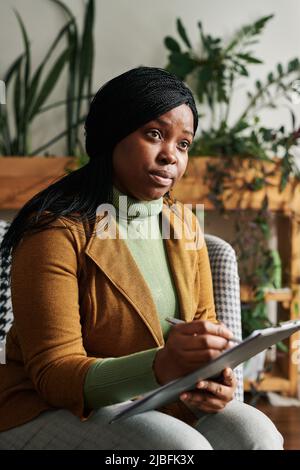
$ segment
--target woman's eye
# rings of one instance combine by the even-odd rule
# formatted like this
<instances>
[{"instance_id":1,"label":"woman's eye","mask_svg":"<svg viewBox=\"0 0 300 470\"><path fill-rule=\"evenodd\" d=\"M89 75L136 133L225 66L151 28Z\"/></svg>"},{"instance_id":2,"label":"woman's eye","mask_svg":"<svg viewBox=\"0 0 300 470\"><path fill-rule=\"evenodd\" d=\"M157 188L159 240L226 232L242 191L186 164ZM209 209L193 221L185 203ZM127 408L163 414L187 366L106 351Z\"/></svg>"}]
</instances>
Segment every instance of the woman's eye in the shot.
<instances>
[{"instance_id":1,"label":"woman's eye","mask_svg":"<svg viewBox=\"0 0 300 470\"><path fill-rule=\"evenodd\" d=\"M181 147L185 150L188 150L190 146L190 143L186 141L182 141L180 144L184 147Z\"/></svg>"},{"instance_id":2,"label":"woman's eye","mask_svg":"<svg viewBox=\"0 0 300 470\"><path fill-rule=\"evenodd\" d=\"M156 130L152 130L147 133L149 134L153 137L161 136L160 132Z\"/></svg>"}]
</instances>

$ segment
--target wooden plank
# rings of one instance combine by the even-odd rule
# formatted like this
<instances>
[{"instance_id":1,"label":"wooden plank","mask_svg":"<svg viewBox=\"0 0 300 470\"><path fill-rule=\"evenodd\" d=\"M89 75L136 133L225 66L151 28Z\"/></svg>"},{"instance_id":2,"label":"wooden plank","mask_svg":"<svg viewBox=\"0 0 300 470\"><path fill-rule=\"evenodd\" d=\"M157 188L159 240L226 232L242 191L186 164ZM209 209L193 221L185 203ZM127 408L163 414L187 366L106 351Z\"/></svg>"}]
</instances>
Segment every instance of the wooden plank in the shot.
<instances>
[{"instance_id":1,"label":"wooden plank","mask_svg":"<svg viewBox=\"0 0 300 470\"><path fill-rule=\"evenodd\" d=\"M290 261L291 283L293 294L293 298L290 310L290 319L296 319L300 318L300 221L298 216L294 215L291 220L291 257ZM300 333L298 332L291 337L290 336L289 349L289 375L291 386L291 394L296 396L298 383L298 369L300 356L299 352L300 344Z\"/></svg>"},{"instance_id":2,"label":"wooden plank","mask_svg":"<svg viewBox=\"0 0 300 470\"><path fill-rule=\"evenodd\" d=\"M266 374L265 378L259 383L253 382L254 385L256 390L261 391L268 392L266 391L283 392L290 394L290 382L288 379L278 376L274 376ZM251 389L251 382L247 380L244 380L244 390L246 391L250 391Z\"/></svg>"},{"instance_id":3,"label":"wooden plank","mask_svg":"<svg viewBox=\"0 0 300 470\"><path fill-rule=\"evenodd\" d=\"M291 257L290 264L291 280L292 288L296 289L297 292L300 288L300 217L295 214L291 219ZM297 293L298 297L300 296L300 293Z\"/></svg>"},{"instance_id":4,"label":"wooden plank","mask_svg":"<svg viewBox=\"0 0 300 470\"><path fill-rule=\"evenodd\" d=\"M266 292L265 295L265 300L267 301L271 301L271 300L280 302L285 303L290 303L292 300L292 293L291 289L285 291L281 291L279 288L277 291L274 288L274 292ZM250 286L245 285L241 285L240 289L240 293L241 299L244 302L249 302L254 300L255 293L254 292L253 288Z\"/></svg>"},{"instance_id":5,"label":"wooden plank","mask_svg":"<svg viewBox=\"0 0 300 470\"><path fill-rule=\"evenodd\" d=\"M279 165L279 159L274 159L274 163L260 161L252 159L241 159L237 158L233 160L233 164L229 171L230 177L225 180L226 188L223 192L222 199L226 210L246 209L259 210L266 195L269 197L269 210L283 212L287 214L296 213L300 214L300 182L292 178L283 191L279 191L280 176ZM188 163L187 169L184 176L176 185L172 191L173 196L183 203L197 204L204 204L206 210L216 210L212 201L211 184L211 178L207 169L207 165L217 166L220 158L206 157L190 157ZM250 184L254 177L264 177L269 185L258 191L254 191L243 189L245 184ZM269 173L273 172L276 174L265 177L261 168Z\"/></svg>"},{"instance_id":6,"label":"wooden plank","mask_svg":"<svg viewBox=\"0 0 300 470\"><path fill-rule=\"evenodd\" d=\"M76 168L76 160L72 157L0 157L0 210L12 210L19 209L30 199L36 194L66 174L66 168Z\"/></svg>"}]
</instances>

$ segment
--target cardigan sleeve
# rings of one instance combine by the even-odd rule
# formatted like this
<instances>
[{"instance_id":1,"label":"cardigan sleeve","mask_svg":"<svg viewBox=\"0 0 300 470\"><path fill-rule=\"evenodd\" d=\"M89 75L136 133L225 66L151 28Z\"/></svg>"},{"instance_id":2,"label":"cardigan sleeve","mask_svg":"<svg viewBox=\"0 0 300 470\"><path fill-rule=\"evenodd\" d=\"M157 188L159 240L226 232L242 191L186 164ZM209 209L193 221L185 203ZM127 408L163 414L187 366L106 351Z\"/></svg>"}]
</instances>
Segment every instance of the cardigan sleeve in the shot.
<instances>
[{"instance_id":1,"label":"cardigan sleeve","mask_svg":"<svg viewBox=\"0 0 300 470\"><path fill-rule=\"evenodd\" d=\"M153 369L153 361L160 347L155 348L116 358L108 358L99 360L90 367L85 380L84 389L85 401L88 409L96 409L102 406L106 406L125 401L150 391L160 386L156 379Z\"/></svg>"},{"instance_id":2,"label":"cardigan sleeve","mask_svg":"<svg viewBox=\"0 0 300 470\"><path fill-rule=\"evenodd\" d=\"M12 301L17 337L22 353L25 369L36 390L50 406L68 409L80 418L84 417L84 402L83 389L85 376L90 366L95 362L97 358L88 357L83 346L80 318L77 272L78 252L73 234L61 220L57 220L50 227L43 231L26 235L13 252L12 257L11 283Z\"/></svg>"}]
</instances>

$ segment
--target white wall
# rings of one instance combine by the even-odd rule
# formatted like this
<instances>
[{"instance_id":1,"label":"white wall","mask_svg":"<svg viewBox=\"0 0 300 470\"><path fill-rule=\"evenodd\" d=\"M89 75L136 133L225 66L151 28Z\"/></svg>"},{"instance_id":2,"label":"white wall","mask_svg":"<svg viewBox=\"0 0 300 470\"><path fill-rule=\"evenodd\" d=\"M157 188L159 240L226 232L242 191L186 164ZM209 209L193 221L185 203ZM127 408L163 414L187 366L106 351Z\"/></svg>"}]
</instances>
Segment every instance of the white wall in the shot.
<instances>
[{"instance_id":1,"label":"white wall","mask_svg":"<svg viewBox=\"0 0 300 470\"><path fill-rule=\"evenodd\" d=\"M96 51L96 60L94 78L94 89L99 88L105 81L130 68L140 65L165 67L167 59L167 51L163 44L164 36L176 34L175 22L177 17L181 18L194 45L198 45L198 34L197 21L202 20L206 33L228 37L242 25L251 22L264 15L275 14L275 18L269 23L259 45L255 46L256 55L265 61L264 65L253 67L253 75L250 79L263 78L279 62L286 63L289 59L300 55L300 30L299 26L300 16L300 2L296 0L254 0L250 2L243 0L150 0L96 0L96 8L97 12L95 33ZM11 62L22 50L22 43L19 28L12 8L18 9L30 34L33 52L33 65L39 63L59 28L64 24L65 18L59 8L49 0L0 0L0 79ZM33 124L33 148L40 140L44 141L63 129L64 125L64 116L62 111L55 111L44 116ZM288 125L290 121L286 110L264 112L262 116L263 122L266 126ZM65 0L66 4L71 7L79 22L82 23L83 0ZM62 77L58 88L49 100L49 104L64 96L64 81ZM241 110L241 94L234 102L233 117ZM54 153L63 153L63 145L61 141L50 149ZM300 105L294 105L294 110L300 118Z\"/></svg>"}]
</instances>

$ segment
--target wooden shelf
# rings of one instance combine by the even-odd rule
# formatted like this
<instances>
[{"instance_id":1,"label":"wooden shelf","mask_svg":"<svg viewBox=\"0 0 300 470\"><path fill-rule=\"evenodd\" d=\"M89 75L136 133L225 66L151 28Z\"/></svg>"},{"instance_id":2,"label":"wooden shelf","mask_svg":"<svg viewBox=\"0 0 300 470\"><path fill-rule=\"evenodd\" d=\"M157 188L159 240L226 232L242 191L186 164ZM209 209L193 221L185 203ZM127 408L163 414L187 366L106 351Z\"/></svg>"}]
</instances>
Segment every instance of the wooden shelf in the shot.
<instances>
[{"instance_id":1,"label":"wooden shelf","mask_svg":"<svg viewBox=\"0 0 300 470\"><path fill-rule=\"evenodd\" d=\"M27 157L0 157L0 206L1 210L18 210L30 199L36 194L65 175L69 169L76 169L78 165L74 157Z\"/></svg>"},{"instance_id":2,"label":"wooden shelf","mask_svg":"<svg viewBox=\"0 0 300 470\"><path fill-rule=\"evenodd\" d=\"M269 211L282 212L286 214L296 214L300 215L300 182L292 178L281 193L279 190L280 174L278 168L280 159L274 159L274 162L264 162L252 159L244 159L236 157L233 161L230 178L226 182L226 188L223 193L222 198L225 209L229 211L239 209L259 210L262 206L263 200L267 194L269 202ZM210 199L210 186L209 175L207 169L207 165L217 165L219 158L209 157L190 157L188 163L186 171L182 179L177 183L172 192L173 196L183 203L195 205L198 204L204 204L205 210L215 210L215 206ZM246 190L244 188L245 183L250 183L254 177L264 177L261 169L262 167L270 173L275 173L265 178L269 184L260 190L256 191Z\"/></svg>"},{"instance_id":3,"label":"wooden shelf","mask_svg":"<svg viewBox=\"0 0 300 470\"><path fill-rule=\"evenodd\" d=\"M277 231L281 228L281 238L284 243L284 253L287 261L288 277L288 290L274 290L265 292L265 301L278 301L284 309L288 310L289 314L286 319L290 320L299 316L300 308L300 181L291 178L282 192L279 191L281 175L279 158L274 158L273 162L266 162L254 159L236 157L230 160L230 167L226 168L226 181L223 181L223 191L220 199L226 212L241 210L257 211L261 209L266 196L268 200L268 211L276 214L277 219L282 219L281 225L277 227ZM190 157L185 175L176 185L171 195L184 204L190 204L195 210L197 205L204 205L204 211L217 211L212 199L212 192L214 171L208 171L208 164L212 169L220 163L221 157ZM282 392L295 397L297 393L298 366L293 359L295 334L288 341L288 353L283 359L278 356L271 373L266 373L263 381L255 385L259 390ZM250 286L241 286L241 301L250 302L254 299L254 293ZM250 188L254 178L263 179L267 184L260 190L253 192ZM250 383L245 379L245 390L250 390ZM300 334L296 337L300 339Z\"/></svg>"},{"instance_id":4,"label":"wooden shelf","mask_svg":"<svg viewBox=\"0 0 300 470\"><path fill-rule=\"evenodd\" d=\"M255 381L254 385L256 390L265 392L269 391L278 392L283 392L290 395L290 380L286 379L279 376L273 376L267 372L264 378L261 382L257 383ZM244 380L244 391L251 391L250 380Z\"/></svg>"},{"instance_id":5,"label":"wooden shelf","mask_svg":"<svg viewBox=\"0 0 300 470\"><path fill-rule=\"evenodd\" d=\"M275 289L271 291L266 291L265 294L265 300L268 301L275 301L283 303L285 307L286 306L290 305L293 299L292 291L289 287L285 289ZM254 292L251 286L243 285L242 284L240 291L241 300L244 302L251 302L254 298Z\"/></svg>"}]
</instances>

